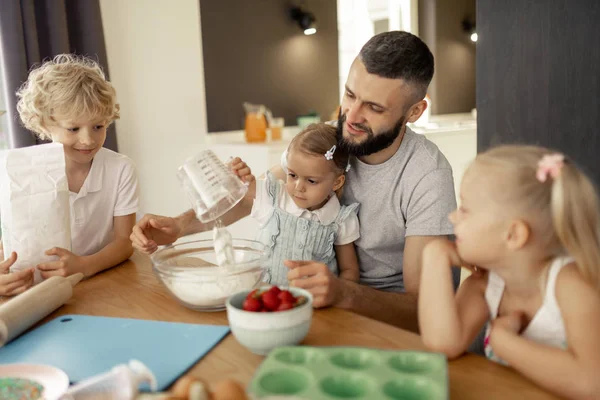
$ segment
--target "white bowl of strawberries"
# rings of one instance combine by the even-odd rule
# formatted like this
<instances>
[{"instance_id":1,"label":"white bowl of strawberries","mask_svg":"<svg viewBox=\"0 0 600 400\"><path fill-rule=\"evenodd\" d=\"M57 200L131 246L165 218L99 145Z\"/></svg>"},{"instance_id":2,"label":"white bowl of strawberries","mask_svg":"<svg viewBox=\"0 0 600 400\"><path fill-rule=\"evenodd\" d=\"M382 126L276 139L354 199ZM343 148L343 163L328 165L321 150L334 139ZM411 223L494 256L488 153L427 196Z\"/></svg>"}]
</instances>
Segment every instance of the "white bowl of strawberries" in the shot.
<instances>
[{"instance_id":1,"label":"white bowl of strawberries","mask_svg":"<svg viewBox=\"0 0 600 400\"><path fill-rule=\"evenodd\" d=\"M272 286L251 290L246 290L230 296L226 302L227 314L231 330L237 341L256 354L263 355L280 346L296 345L302 341L309 331L312 317L312 296L308 291L297 288L280 288L276 286Z\"/></svg>"}]
</instances>

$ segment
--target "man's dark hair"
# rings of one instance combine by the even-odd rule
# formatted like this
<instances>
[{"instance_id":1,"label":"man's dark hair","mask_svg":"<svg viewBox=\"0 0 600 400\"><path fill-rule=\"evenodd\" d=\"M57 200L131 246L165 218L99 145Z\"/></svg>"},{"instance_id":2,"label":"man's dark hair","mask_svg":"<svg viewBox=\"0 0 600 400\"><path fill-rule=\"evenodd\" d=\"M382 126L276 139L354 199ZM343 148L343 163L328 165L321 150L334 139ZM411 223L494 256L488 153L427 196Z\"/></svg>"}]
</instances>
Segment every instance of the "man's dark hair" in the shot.
<instances>
[{"instance_id":1,"label":"man's dark hair","mask_svg":"<svg viewBox=\"0 0 600 400\"><path fill-rule=\"evenodd\" d=\"M418 37L410 33L402 31L392 31L379 34L371 38L361 49L359 57L365 66L368 73L391 79L402 79L415 87L415 102L423 99L426 95L428 86L433 76L434 70L434 57L426 44Z\"/></svg>"}]
</instances>

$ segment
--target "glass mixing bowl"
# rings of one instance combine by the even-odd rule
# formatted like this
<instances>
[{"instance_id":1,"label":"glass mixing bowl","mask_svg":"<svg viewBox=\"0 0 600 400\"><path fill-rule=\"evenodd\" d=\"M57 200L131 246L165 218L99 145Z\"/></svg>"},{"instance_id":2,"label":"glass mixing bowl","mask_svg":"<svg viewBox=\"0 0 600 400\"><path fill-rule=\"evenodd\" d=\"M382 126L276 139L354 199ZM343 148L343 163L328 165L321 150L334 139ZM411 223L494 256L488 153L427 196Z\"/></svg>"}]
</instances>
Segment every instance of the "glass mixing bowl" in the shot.
<instances>
[{"instance_id":1,"label":"glass mixing bowl","mask_svg":"<svg viewBox=\"0 0 600 400\"><path fill-rule=\"evenodd\" d=\"M260 286L266 274L264 259L265 253L263 244L257 241L238 239L233 239L234 261L233 267L218 267L212 239L186 242L168 246L158 251L151 256L154 273L169 291L171 295L186 307L200 311L220 311L225 309L225 303L228 297L235 293Z\"/></svg>"}]
</instances>

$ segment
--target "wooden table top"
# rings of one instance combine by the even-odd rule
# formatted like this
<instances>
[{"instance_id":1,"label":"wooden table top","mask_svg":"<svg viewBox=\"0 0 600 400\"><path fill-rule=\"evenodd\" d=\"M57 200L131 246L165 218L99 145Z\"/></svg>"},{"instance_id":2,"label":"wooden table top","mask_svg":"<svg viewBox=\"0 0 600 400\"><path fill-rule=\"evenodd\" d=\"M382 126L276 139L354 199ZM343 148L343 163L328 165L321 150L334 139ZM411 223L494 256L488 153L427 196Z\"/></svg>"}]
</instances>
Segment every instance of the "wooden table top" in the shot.
<instances>
[{"instance_id":1,"label":"wooden table top","mask_svg":"<svg viewBox=\"0 0 600 400\"><path fill-rule=\"evenodd\" d=\"M203 313L187 309L175 300L153 274L149 258L135 253L130 261L78 284L74 289L73 297L63 306L50 315L47 320L66 314L78 314L204 324L228 325L226 312ZM313 346L357 346L387 349L406 349L421 350L425 349L418 335L344 310L330 308L315 311L310 331L302 344ZM545 399L555 398L514 371L475 355L469 354L449 363L450 389L451 399L506 399L510 398ZM245 384L249 383L255 371L264 358L254 354L241 345L229 334L187 373L213 383L224 378L233 378Z\"/></svg>"}]
</instances>

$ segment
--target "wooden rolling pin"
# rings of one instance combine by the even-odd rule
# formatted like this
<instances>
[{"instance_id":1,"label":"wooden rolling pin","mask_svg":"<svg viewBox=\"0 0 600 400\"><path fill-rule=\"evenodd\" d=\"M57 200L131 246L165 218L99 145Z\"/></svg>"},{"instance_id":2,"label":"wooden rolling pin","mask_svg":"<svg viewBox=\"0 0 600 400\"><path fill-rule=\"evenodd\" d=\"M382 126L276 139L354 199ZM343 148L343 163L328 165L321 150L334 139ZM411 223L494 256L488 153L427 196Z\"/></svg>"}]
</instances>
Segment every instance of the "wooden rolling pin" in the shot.
<instances>
[{"instance_id":1,"label":"wooden rolling pin","mask_svg":"<svg viewBox=\"0 0 600 400\"><path fill-rule=\"evenodd\" d=\"M73 291L73 287L83 278L83 274L77 273L66 278L57 276L50 277L44 281L0 306L0 348L36 323L61 306L71 298Z\"/></svg>"}]
</instances>

